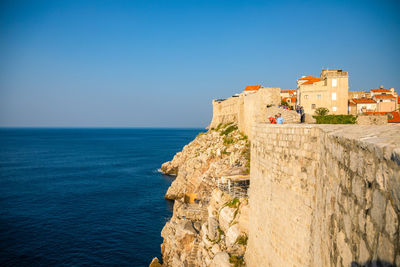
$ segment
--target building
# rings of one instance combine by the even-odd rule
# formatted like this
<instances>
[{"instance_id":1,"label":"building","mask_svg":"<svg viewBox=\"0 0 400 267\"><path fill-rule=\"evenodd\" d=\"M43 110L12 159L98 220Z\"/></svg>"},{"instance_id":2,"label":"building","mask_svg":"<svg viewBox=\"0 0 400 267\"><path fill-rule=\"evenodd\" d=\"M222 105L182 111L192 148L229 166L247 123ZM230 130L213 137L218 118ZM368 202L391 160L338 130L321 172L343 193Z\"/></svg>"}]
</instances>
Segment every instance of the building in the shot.
<instances>
[{"instance_id":1,"label":"building","mask_svg":"<svg viewBox=\"0 0 400 267\"><path fill-rule=\"evenodd\" d=\"M363 91L348 91L348 99L350 100L354 98L358 99L361 98L371 98L371 94L369 92Z\"/></svg>"},{"instance_id":2,"label":"building","mask_svg":"<svg viewBox=\"0 0 400 267\"><path fill-rule=\"evenodd\" d=\"M387 89L383 88L381 85L378 89L371 89L369 93L362 91L357 91L349 92L349 97L351 96L349 103L349 114L356 115L362 114L365 115L388 115L388 123L396 123L400 122L399 108L400 106L400 98L393 88Z\"/></svg>"},{"instance_id":3,"label":"building","mask_svg":"<svg viewBox=\"0 0 400 267\"><path fill-rule=\"evenodd\" d=\"M243 93L245 95L246 95L257 92L261 87L261 85L247 85L244 90Z\"/></svg>"},{"instance_id":4,"label":"building","mask_svg":"<svg viewBox=\"0 0 400 267\"><path fill-rule=\"evenodd\" d=\"M377 112L391 112L396 110L399 108L398 101L398 96L396 92L395 93L394 88L386 89L382 87L384 86L380 86L380 88L375 89L371 89L371 98L375 100L377 103Z\"/></svg>"},{"instance_id":5,"label":"building","mask_svg":"<svg viewBox=\"0 0 400 267\"><path fill-rule=\"evenodd\" d=\"M297 80L297 104L303 106L305 113L313 115L316 109L320 107L328 108L330 114L348 114L348 72L345 72L340 69L323 69L319 77L307 76L301 78Z\"/></svg>"},{"instance_id":6,"label":"building","mask_svg":"<svg viewBox=\"0 0 400 267\"><path fill-rule=\"evenodd\" d=\"M290 107L294 108L296 104L297 100L297 94L296 90L281 90L280 92L281 100L286 101Z\"/></svg>"},{"instance_id":7,"label":"building","mask_svg":"<svg viewBox=\"0 0 400 267\"><path fill-rule=\"evenodd\" d=\"M349 114L355 115L360 114L367 112L376 112L377 110L377 103L375 100L367 98L362 98L358 99L354 98L353 99L349 101ZM353 110L352 107L355 107Z\"/></svg>"}]
</instances>

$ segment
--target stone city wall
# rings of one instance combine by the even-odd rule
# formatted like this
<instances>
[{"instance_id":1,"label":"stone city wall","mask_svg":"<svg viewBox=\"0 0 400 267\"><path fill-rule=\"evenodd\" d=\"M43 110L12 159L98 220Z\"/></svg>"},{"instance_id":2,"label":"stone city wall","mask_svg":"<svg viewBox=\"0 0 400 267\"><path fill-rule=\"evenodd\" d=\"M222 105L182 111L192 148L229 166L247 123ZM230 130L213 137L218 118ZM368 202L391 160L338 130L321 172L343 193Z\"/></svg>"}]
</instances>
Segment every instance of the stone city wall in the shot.
<instances>
[{"instance_id":1,"label":"stone city wall","mask_svg":"<svg viewBox=\"0 0 400 267\"><path fill-rule=\"evenodd\" d=\"M248 266L343 266L350 267L352 263L363 264L367 262L382 261L400 266L400 249L399 230L400 208L400 127L388 125L376 126L348 125L283 125L257 124L252 129L254 137L252 141L251 156L250 215L248 245L245 258Z\"/></svg>"},{"instance_id":2,"label":"stone city wall","mask_svg":"<svg viewBox=\"0 0 400 267\"><path fill-rule=\"evenodd\" d=\"M276 106L280 104L280 88L261 87L256 93L242 94L238 97L231 97L221 102L213 101L213 117L209 128L216 128L221 123L235 122L238 124L239 130L250 137L252 124L265 121L267 112L266 109L268 105L272 105Z\"/></svg>"},{"instance_id":3,"label":"stone city wall","mask_svg":"<svg viewBox=\"0 0 400 267\"><path fill-rule=\"evenodd\" d=\"M212 104L213 106L213 115L211 123L208 128L216 128L220 123L225 124L229 122L236 122L237 124L238 120L239 110L242 105L240 102L244 102L242 101L244 100L238 97L231 97L221 102L219 101L213 100Z\"/></svg>"},{"instance_id":4,"label":"stone city wall","mask_svg":"<svg viewBox=\"0 0 400 267\"><path fill-rule=\"evenodd\" d=\"M362 125L381 125L388 124L388 119L387 115L358 115L357 118L357 124Z\"/></svg>"}]
</instances>

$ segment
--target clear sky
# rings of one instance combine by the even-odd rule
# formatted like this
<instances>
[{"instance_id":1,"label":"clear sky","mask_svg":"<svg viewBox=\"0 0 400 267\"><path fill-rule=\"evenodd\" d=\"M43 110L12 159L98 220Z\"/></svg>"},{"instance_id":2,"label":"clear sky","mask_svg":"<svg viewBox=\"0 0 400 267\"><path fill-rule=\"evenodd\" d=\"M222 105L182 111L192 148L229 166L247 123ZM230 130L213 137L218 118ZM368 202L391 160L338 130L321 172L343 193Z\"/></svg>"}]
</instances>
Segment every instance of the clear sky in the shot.
<instances>
[{"instance_id":1,"label":"clear sky","mask_svg":"<svg viewBox=\"0 0 400 267\"><path fill-rule=\"evenodd\" d=\"M101 127L204 127L210 122L212 112L211 99L228 97L243 90L247 84L260 84L287 89L295 89L296 79L304 75L319 76L321 68L342 68L350 73L350 90L367 90L382 85L386 88L394 87L399 92L400 80L400 1L381 0L377 1L237 1L233 0L133 1L66 1L36 1L1 0L0 5L0 126Z\"/></svg>"}]
</instances>

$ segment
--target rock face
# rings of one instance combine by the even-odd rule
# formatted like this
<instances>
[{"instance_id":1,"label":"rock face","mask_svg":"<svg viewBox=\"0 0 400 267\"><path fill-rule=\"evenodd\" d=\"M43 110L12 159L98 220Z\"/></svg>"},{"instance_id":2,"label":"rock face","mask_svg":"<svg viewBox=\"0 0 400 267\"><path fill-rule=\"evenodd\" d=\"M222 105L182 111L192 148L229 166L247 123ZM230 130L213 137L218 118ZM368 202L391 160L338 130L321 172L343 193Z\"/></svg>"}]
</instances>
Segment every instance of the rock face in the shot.
<instances>
[{"instance_id":1,"label":"rock face","mask_svg":"<svg viewBox=\"0 0 400 267\"><path fill-rule=\"evenodd\" d=\"M189 144L184 147L183 150L175 155L172 161L167 162L162 165L161 170L166 174L177 176L169 188L165 196L168 199L176 200L182 198L186 192L197 192L203 195L209 193L211 189L209 185L215 183L216 179L224 175L229 175L242 173L246 171L248 160L247 150L249 150L247 137L239 133L235 124L228 124L216 129L200 134Z\"/></svg>"},{"instance_id":2,"label":"rock face","mask_svg":"<svg viewBox=\"0 0 400 267\"><path fill-rule=\"evenodd\" d=\"M182 151L176 154L172 160L163 164L161 169L164 173L177 176L164 197L175 200L173 215L164 227L161 234L164 239L161 249L163 260L162 266L234 266L244 266L243 257L247 246L248 218L248 198L237 199L218 189L217 184L221 176L243 174L249 172L249 144L247 137L238 132L236 125L228 124L198 135L194 141L184 147ZM184 203L184 193L197 193L197 203Z\"/></svg>"}]
</instances>

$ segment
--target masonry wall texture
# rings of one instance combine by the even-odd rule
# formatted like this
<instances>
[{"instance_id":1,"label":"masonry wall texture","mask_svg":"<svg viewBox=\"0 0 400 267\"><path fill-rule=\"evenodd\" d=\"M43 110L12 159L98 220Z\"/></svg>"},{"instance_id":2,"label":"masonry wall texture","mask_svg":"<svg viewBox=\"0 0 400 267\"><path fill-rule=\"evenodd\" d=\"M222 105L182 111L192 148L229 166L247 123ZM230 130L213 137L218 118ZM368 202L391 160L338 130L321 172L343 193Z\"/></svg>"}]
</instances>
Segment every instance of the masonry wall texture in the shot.
<instances>
[{"instance_id":1,"label":"masonry wall texture","mask_svg":"<svg viewBox=\"0 0 400 267\"><path fill-rule=\"evenodd\" d=\"M388 119L387 115L358 115L357 120L357 124L362 125L383 125L388 124Z\"/></svg>"},{"instance_id":2,"label":"masonry wall texture","mask_svg":"<svg viewBox=\"0 0 400 267\"><path fill-rule=\"evenodd\" d=\"M212 121L209 127L212 128L216 128L221 123L236 122L238 125L239 130L251 138L251 129L254 123L263 122L267 121L267 114L280 112L285 116L291 112L284 111L286 110L276 108L280 103L280 88L262 87L257 92L251 93L246 95L242 94L238 97L231 97L221 102L213 101L213 116ZM291 115L286 118L291 121L296 116L294 111L293 110ZM267 111L267 106L275 106L275 111Z\"/></svg>"},{"instance_id":3,"label":"masonry wall texture","mask_svg":"<svg viewBox=\"0 0 400 267\"><path fill-rule=\"evenodd\" d=\"M391 125L372 126L354 125L285 125L255 124L252 129L253 135L251 153L250 218L249 240L245 258L248 266L351 266L352 262L363 264L369 261L380 260L400 266L400 246L399 231L400 207L400 127Z\"/></svg>"}]
</instances>

